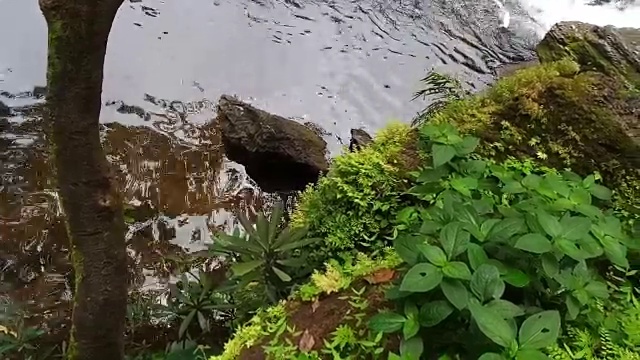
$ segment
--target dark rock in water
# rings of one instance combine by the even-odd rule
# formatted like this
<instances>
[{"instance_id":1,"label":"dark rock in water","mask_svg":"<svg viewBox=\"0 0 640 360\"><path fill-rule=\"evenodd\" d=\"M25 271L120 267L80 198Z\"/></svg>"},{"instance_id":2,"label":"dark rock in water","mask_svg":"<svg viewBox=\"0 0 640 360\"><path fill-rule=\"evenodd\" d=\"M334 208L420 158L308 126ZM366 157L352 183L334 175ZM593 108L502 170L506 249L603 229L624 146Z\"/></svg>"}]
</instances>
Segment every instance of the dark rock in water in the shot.
<instances>
[{"instance_id":1,"label":"dark rock in water","mask_svg":"<svg viewBox=\"0 0 640 360\"><path fill-rule=\"evenodd\" d=\"M0 102L0 116L10 116L11 114L11 108L5 104L1 101Z\"/></svg>"},{"instance_id":2,"label":"dark rock in water","mask_svg":"<svg viewBox=\"0 0 640 360\"><path fill-rule=\"evenodd\" d=\"M581 65L582 70L593 70L611 76L621 76L635 83L640 85L640 49L637 45L640 38L640 29L618 29L612 26L604 27L578 22L562 22L553 26L538 46L537 51L541 62L547 62L557 60L569 56Z\"/></svg>"},{"instance_id":3,"label":"dark rock in water","mask_svg":"<svg viewBox=\"0 0 640 360\"><path fill-rule=\"evenodd\" d=\"M219 101L217 121L220 127L226 154L229 159L244 165L248 175L258 183L264 192L282 192L303 190L307 184L315 182L322 172L328 171L328 162L326 158L326 144L324 140L310 129L299 123L280 116L271 114L256 108L231 96L222 95Z\"/></svg>"},{"instance_id":4,"label":"dark rock in water","mask_svg":"<svg viewBox=\"0 0 640 360\"><path fill-rule=\"evenodd\" d=\"M351 138L349 146L349 151L353 152L359 150L373 141L372 137L363 129L351 129Z\"/></svg>"}]
</instances>

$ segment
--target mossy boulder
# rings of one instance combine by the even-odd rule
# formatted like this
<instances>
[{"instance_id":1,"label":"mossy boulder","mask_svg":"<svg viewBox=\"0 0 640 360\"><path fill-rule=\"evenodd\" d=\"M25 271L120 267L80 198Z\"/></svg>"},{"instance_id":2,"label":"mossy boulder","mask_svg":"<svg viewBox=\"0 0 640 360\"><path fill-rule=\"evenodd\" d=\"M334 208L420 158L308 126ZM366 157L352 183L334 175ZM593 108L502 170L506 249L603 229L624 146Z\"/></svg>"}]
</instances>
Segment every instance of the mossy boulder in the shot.
<instances>
[{"instance_id":1,"label":"mossy boulder","mask_svg":"<svg viewBox=\"0 0 640 360\"><path fill-rule=\"evenodd\" d=\"M582 69L597 71L610 76L621 76L636 85L640 84L640 60L638 42L640 35L640 30L631 28L617 29L613 27L604 27L578 22L562 22L553 26L538 46L537 50L539 57L542 62L556 61L566 57L570 57L581 65Z\"/></svg>"},{"instance_id":2,"label":"mossy boulder","mask_svg":"<svg viewBox=\"0 0 640 360\"><path fill-rule=\"evenodd\" d=\"M486 92L450 104L427 121L454 123L462 132L475 134L484 140L482 154L500 161L510 157L535 159L538 163L558 169L569 168L583 176L596 172L600 173L607 186L617 189L620 197L618 203L625 211L640 212L640 172L640 91L636 84L640 83L640 59L614 30L581 23L559 23L549 32L538 48L542 64L524 69L500 80Z\"/></svg>"},{"instance_id":3,"label":"mossy boulder","mask_svg":"<svg viewBox=\"0 0 640 360\"><path fill-rule=\"evenodd\" d=\"M258 109L231 96L222 95L217 106L218 113L217 122L220 127L226 156L230 159L244 165L248 175L258 183L263 191L270 192L285 192L302 190L310 183L316 182L321 173L326 172L328 168L328 161L326 157L326 143L320 136L307 127L295 121Z\"/></svg>"}]
</instances>

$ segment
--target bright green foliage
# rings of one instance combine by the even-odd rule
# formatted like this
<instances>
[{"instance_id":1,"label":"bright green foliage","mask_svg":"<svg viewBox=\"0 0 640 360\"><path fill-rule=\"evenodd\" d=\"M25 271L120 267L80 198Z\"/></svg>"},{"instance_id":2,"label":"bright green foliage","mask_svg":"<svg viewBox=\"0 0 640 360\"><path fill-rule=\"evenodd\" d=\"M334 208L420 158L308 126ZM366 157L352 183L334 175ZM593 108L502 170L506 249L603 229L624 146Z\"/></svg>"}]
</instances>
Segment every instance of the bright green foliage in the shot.
<instances>
[{"instance_id":1,"label":"bright green foliage","mask_svg":"<svg viewBox=\"0 0 640 360\"><path fill-rule=\"evenodd\" d=\"M472 155L479 143L476 138L461 135L449 124L423 126L420 130L425 149L432 157L416 178L416 185L408 192L416 198L412 206L399 212L416 214L407 217L395 241L395 249L405 262L407 270L388 296L400 301L401 313L382 313L372 318L369 325L377 332L403 332L403 343L417 343L416 336L420 327L455 328L458 337L474 339L458 345L460 353L485 359L547 359L542 351L553 344L560 333L561 319L578 320L585 318L609 298L610 288L597 270L607 263L628 270L627 248L638 244L625 233L619 219L595 206L596 200L609 200L612 192L597 183L595 176L582 178L571 172L527 172L484 160ZM488 341L478 341L478 330ZM448 333L442 329L429 335Z\"/></svg>"},{"instance_id":2,"label":"bright green foliage","mask_svg":"<svg viewBox=\"0 0 640 360\"><path fill-rule=\"evenodd\" d=\"M399 265L402 261L393 249L387 248L380 257L373 258L363 253L356 253L355 256L349 254L345 254L339 259L332 259L328 261L324 272L315 270L311 276L311 281L301 286L294 297L306 301L312 300L323 294L328 294L346 289L356 280L381 269L392 269Z\"/></svg>"},{"instance_id":3,"label":"bright green foliage","mask_svg":"<svg viewBox=\"0 0 640 360\"><path fill-rule=\"evenodd\" d=\"M635 155L639 149L638 145L624 130L625 124L632 120L627 115L629 105L637 101L637 92L630 91L624 82L597 73L581 71L580 66L567 58L518 71L514 75L501 79L489 89L476 95L453 101L421 122L454 124L462 133L477 136L483 140L478 152L487 158L502 161L509 157L534 160L539 164L559 169L570 167L583 177L596 172L601 174L605 183L618 191L614 199L617 210L634 218L633 213L640 213L640 175Z\"/></svg>"},{"instance_id":4,"label":"bright green foliage","mask_svg":"<svg viewBox=\"0 0 640 360\"><path fill-rule=\"evenodd\" d=\"M400 124L392 124L376 136L373 143L354 153L346 153L335 158L328 173L315 184L310 186L301 196L296 212L292 215L292 226L297 227L308 226L312 236L325 238L320 247L322 253L319 260L322 262L342 251L360 250L370 252L383 246L383 236L391 231L391 222L401 203L399 195L406 186L405 173L401 156L405 146L412 139L410 127Z\"/></svg>"},{"instance_id":5,"label":"bright green foliage","mask_svg":"<svg viewBox=\"0 0 640 360\"><path fill-rule=\"evenodd\" d=\"M254 227L242 213L238 217L246 233L241 234L237 228L232 235L219 234L210 248L212 253L235 257L236 260L231 267L233 274L232 280L236 280L238 288L243 288L252 283L258 283L265 289L267 297L271 302L276 302L290 286L296 275L301 273L301 269L306 268L306 257L307 253L304 248L320 241L320 238L307 238L308 230L304 227L294 228L290 227L280 228L283 212L283 204L277 204L274 209L269 220L262 212L258 217Z\"/></svg>"}]
</instances>

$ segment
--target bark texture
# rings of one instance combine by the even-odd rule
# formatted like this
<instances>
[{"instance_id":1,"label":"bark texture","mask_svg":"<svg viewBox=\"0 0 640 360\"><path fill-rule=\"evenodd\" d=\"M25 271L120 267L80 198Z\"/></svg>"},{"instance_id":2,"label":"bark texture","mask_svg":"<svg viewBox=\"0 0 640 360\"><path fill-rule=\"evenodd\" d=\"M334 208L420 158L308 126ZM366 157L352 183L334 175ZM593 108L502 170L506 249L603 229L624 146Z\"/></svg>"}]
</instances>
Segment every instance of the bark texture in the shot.
<instances>
[{"instance_id":1,"label":"bark texture","mask_svg":"<svg viewBox=\"0 0 640 360\"><path fill-rule=\"evenodd\" d=\"M48 23L49 43L47 82L48 90L45 118L56 168L57 184L66 216L75 272L75 285L72 334L68 359L77 360L116 360L124 358L124 340L127 289L126 276L125 228L122 211L122 203L101 146L99 135L99 121L104 61L108 36L114 19L122 0L40 0L40 7Z\"/></svg>"}]
</instances>

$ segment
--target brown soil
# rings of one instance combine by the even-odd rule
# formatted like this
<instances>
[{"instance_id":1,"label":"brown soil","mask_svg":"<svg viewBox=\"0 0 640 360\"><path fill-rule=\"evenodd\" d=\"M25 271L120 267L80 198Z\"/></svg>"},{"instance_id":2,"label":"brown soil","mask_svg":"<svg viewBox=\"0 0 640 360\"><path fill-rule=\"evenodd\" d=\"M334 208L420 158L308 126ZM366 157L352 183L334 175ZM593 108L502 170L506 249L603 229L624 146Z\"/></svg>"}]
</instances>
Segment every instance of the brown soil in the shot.
<instances>
[{"instance_id":1,"label":"brown soil","mask_svg":"<svg viewBox=\"0 0 640 360\"><path fill-rule=\"evenodd\" d=\"M307 331L314 341L311 350L319 350L323 348L325 339L329 339L330 335L340 324L345 323L344 319L350 311L357 311L346 300L340 299L345 296L353 294L352 290L327 295L319 299L317 304L310 302L295 302L287 305L287 313L292 314L287 324L295 328L299 335L289 338L294 345L299 343L303 333ZM367 299L369 306L366 311L367 316L377 313L381 309L391 305L384 299L384 286L367 285L368 288L363 296ZM262 347L271 339L267 338L263 342L243 351L239 356L239 360L265 360L266 358ZM396 349L400 344L389 337L386 348L391 349ZM355 289L361 289L365 282L354 285Z\"/></svg>"}]
</instances>

